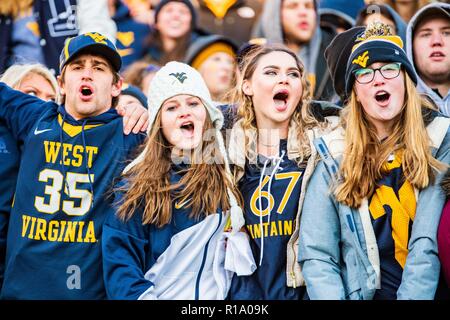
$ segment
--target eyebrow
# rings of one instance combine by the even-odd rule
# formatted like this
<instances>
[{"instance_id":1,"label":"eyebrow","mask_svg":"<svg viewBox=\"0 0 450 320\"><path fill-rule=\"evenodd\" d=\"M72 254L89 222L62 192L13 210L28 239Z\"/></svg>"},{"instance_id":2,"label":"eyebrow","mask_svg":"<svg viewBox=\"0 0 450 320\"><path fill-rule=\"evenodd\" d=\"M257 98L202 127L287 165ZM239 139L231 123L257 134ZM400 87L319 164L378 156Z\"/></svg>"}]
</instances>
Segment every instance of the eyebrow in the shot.
<instances>
[{"instance_id":1,"label":"eyebrow","mask_svg":"<svg viewBox=\"0 0 450 320\"><path fill-rule=\"evenodd\" d=\"M84 65L89 58L77 58L79 59L75 59L70 63L73 64L80 65ZM108 66L107 63L101 60L99 60L95 58L93 58L93 66L100 65Z\"/></svg>"},{"instance_id":2,"label":"eyebrow","mask_svg":"<svg viewBox=\"0 0 450 320\"><path fill-rule=\"evenodd\" d=\"M172 103L177 103L177 104L179 103L177 99L175 98L171 98L163 102L164 105Z\"/></svg>"},{"instance_id":3,"label":"eyebrow","mask_svg":"<svg viewBox=\"0 0 450 320\"><path fill-rule=\"evenodd\" d=\"M108 66L108 64L106 62L99 60L94 59L93 65L101 65Z\"/></svg>"},{"instance_id":4,"label":"eyebrow","mask_svg":"<svg viewBox=\"0 0 450 320\"><path fill-rule=\"evenodd\" d=\"M420 28L417 30L417 34L418 33L426 31L431 31L434 29L430 27L425 27L427 28ZM450 26L443 26L445 27L441 27L437 30L446 30L450 29Z\"/></svg>"},{"instance_id":5,"label":"eyebrow","mask_svg":"<svg viewBox=\"0 0 450 320\"><path fill-rule=\"evenodd\" d=\"M266 66L262 69L269 69L267 68L276 69L280 69L280 67L275 65L268 65L270 66ZM297 67L291 67L287 69L289 70L293 70L301 72L300 71Z\"/></svg>"}]
</instances>

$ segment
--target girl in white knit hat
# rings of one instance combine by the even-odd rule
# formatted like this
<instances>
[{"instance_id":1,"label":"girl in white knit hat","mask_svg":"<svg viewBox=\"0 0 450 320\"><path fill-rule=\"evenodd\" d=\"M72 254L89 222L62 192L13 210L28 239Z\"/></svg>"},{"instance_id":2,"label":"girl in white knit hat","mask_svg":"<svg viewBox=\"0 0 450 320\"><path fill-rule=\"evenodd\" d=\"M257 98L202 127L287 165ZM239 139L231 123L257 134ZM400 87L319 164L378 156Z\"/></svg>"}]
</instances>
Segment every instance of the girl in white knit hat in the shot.
<instances>
[{"instance_id":1,"label":"girl in white knit hat","mask_svg":"<svg viewBox=\"0 0 450 320\"><path fill-rule=\"evenodd\" d=\"M227 295L233 274L246 275L253 273L255 266L246 234L240 231L244 223L242 211L238 205L239 194L232 182L222 137L219 131L223 122L223 115L213 106L207 87L197 71L185 64L172 61L158 71L150 86L149 99L150 125L144 151L124 171L123 178L116 189L117 215L108 217L103 230L103 260L107 293L109 298L116 299L224 299Z\"/></svg>"}]
</instances>

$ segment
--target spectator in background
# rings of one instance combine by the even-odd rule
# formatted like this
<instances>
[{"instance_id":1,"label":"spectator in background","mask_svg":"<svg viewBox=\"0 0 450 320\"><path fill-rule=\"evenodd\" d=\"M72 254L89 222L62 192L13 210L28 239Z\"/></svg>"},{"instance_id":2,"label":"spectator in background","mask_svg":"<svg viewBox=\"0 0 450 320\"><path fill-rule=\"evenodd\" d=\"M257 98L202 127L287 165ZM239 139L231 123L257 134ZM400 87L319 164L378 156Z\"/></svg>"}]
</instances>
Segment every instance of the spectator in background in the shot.
<instances>
[{"instance_id":1,"label":"spectator in background","mask_svg":"<svg viewBox=\"0 0 450 320\"><path fill-rule=\"evenodd\" d=\"M16 180L20 162L20 152L19 147L9 130L7 128L5 122L0 120L0 224L0 292L2 286L5 267L6 247L6 242L10 212L16 184ZM58 93L58 85L56 79L48 69L39 64L31 64L27 65L14 65L7 69L0 79L0 82L4 82L12 88L28 94L33 95L45 101L55 101Z\"/></svg>"},{"instance_id":2,"label":"spectator in background","mask_svg":"<svg viewBox=\"0 0 450 320\"><path fill-rule=\"evenodd\" d=\"M263 0L237 0L221 1L199 0L198 10L199 26L208 31L215 34L219 34L227 37L233 40L236 44L241 45L250 39L252 28L259 17L262 10Z\"/></svg>"},{"instance_id":3,"label":"spectator in background","mask_svg":"<svg viewBox=\"0 0 450 320\"><path fill-rule=\"evenodd\" d=\"M114 0L108 0L110 14L117 26L116 45L123 62L122 70L126 69L130 64L139 59L145 54L144 40L151 31L151 26L153 25L154 13L150 8L150 3L146 1Z\"/></svg>"},{"instance_id":4,"label":"spectator in background","mask_svg":"<svg viewBox=\"0 0 450 320\"><path fill-rule=\"evenodd\" d=\"M186 52L190 44L199 36L205 33L197 28L196 13L195 9L189 0L163 0L155 7L155 20L153 32L146 41L146 52L145 59L150 62L159 65L163 65L170 61L184 61Z\"/></svg>"},{"instance_id":5,"label":"spectator in background","mask_svg":"<svg viewBox=\"0 0 450 320\"><path fill-rule=\"evenodd\" d=\"M0 5L0 73L8 67L16 63L40 63L46 65L55 75L59 69L59 54L66 38L79 34L96 31L105 34L111 38L115 39L116 27L109 15L107 4L107 0L92 1L88 0L67 0L63 1L51 0L1 0Z\"/></svg>"},{"instance_id":6,"label":"spectator in background","mask_svg":"<svg viewBox=\"0 0 450 320\"><path fill-rule=\"evenodd\" d=\"M345 92L345 74L347 62L356 39L358 37L364 32L365 28L360 26L359 27L355 27L337 35L326 49L324 53L328 68L331 75L336 96L331 99L332 102L342 106L346 104L348 98Z\"/></svg>"},{"instance_id":7,"label":"spectator in background","mask_svg":"<svg viewBox=\"0 0 450 320\"><path fill-rule=\"evenodd\" d=\"M336 34L334 30L327 28L321 28L315 0L274 0L270 1L266 1L261 18L256 27L254 37L264 37L271 43L277 43L284 44L297 54L304 64L312 90L314 99L319 100L329 100L334 94L332 82L330 75L327 69L323 53L326 47L332 40Z\"/></svg>"},{"instance_id":8,"label":"spectator in background","mask_svg":"<svg viewBox=\"0 0 450 320\"><path fill-rule=\"evenodd\" d=\"M148 104L146 95L137 87L129 84L127 83L123 83L121 91L121 93L119 96L119 100L118 105L124 106L135 103L141 104L140 105L145 108L148 109Z\"/></svg>"},{"instance_id":9,"label":"spectator in background","mask_svg":"<svg viewBox=\"0 0 450 320\"><path fill-rule=\"evenodd\" d=\"M124 81L133 85L137 87L146 95L148 94L149 86L152 79L156 73L161 67L149 63L144 61L136 61L129 66L123 73Z\"/></svg>"},{"instance_id":10,"label":"spectator in background","mask_svg":"<svg viewBox=\"0 0 450 320\"><path fill-rule=\"evenodd\" d=\"M337 34L341 33L353 27L355 23L354 19L346 14L340 11L334 9L322 8L318 10L320 22L320 27L333 28Z\"/></svg>"},{"instance_id":11,"label":"spectator in background","mask_svg":"<svg viewBox=\"0 0 450 320\"><path fill-rule=\"evenodd\" d=\"M350 2L347 0L318 0L319 8L322 9L331 9L342 12L343 13L347 15L353 19L356 19L356 17L361 8L365 5L363 0L353 0Z\"/></svg>"},{"instance_id":12,"label":"spectator in background","mask_svg":"<svg viewBox=\"0 0 450 320\"><path fill-rule=\"evenodd\" d=\"M226 102L226 96L235 85L234 76L236 67L235 60L236 53L238 48L232 41L225 37L218 35L199 37L199 38L191 44L186 55L186 63L190 65L194 68L199 71L205 82L210 92L212 99L215 103L222 103Z\"/></svg>"},{"instance_id":13,"label":"spectator in background","mask_svg":"<svg viewBox=\"0 0 450 320\"><path fill-rule=\"evenodd\" d=\"M401 37L402 40L405 44L406 38L406 25L401 17L393 8L388 5L382 4L376 5L368 5L361 9L357 17L355 25L358 26L366 26L370 24L375 21L378 21L387 25L391 27L393 33Z\"/></svg>"},{"instance_id":14,"label":"spectator in background","mask_svg":"<svg viewBox=\"0 0 450 320\"><path fill-rule=\"evenodd\" d=\"M441 2L437 2L424 7L418 12L414 16L408 24L406 46L408 56L419 76L418 83L418 90L432 99L439 109L444 115L450 116L450 4L446 4Z\"/></svg>"},{"instance_id":15,"label":"spectator in background","mask_svg":"<svg viewBox=\"0 0 450 320\"><path fill-rule=\"evenodd\" d=\"M419 9L434 1L432 0L365 0L365 4L386 4L392 7L401 17L407 24L412 17Z\"/></svg>"},{"instance_id":16,"label":"spectator in background","mask_svg":"<svg viewBox=\"0 0 450 320\"><path fill-rule=\"evenodd\" d=\"M45 101L56 101L58 93L58 85L55 77L46 67L40 64L15 64L6 70L0 79L0 81L5 83L12 87L12 88L28 94L33 95Z\"/></svg>"}]
</instances>

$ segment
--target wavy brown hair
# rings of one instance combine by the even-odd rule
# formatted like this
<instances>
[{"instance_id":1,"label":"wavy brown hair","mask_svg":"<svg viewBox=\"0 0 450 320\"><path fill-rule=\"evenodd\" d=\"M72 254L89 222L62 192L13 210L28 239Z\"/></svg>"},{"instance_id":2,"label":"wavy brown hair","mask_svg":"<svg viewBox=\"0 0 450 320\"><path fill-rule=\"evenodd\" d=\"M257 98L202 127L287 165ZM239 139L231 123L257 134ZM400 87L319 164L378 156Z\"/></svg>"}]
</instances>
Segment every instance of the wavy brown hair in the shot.
<instances>
[{"instance_id":1,"label":"wavy brown hair","mask_svg":"<svg viewBox=\"0 0 450 320\"><path fill-rule=\"evenodd\" d=\"M125 221L131 218L139 207L143 210L143 224L155 224L158 228L170 223L172 216L172 201L188 202L185 206L191 208L191 217L199 219L201 217L216 213L219 208L224 211L231 209L227 189L229 189L236 197L242 203L239 193L232 183L229 175L226 170L217 139L203 140L198 149L193 151L191 165L183 171L184 175L177 184L170 184L172 147L163 135L161 125L161 111L160 111L145 143L144 159L129 170L123 177L128 183L118 190L124 192L124 197L118 208L118 217ZM204 128L204 132L211 129L216 132L209 117L207 117ZM199 152L200 148L204 152Z\"/></svg>"},{"instance_id":2,"label":"wavy brown hair","mask_svg":"<svg viewBox=\"0 0 450 320\"><path fill-rule=\"evenodd\" d=\"M234 91L232 100L238 103L238 118L243 120L242 127L245 131L251 129L257 129L256 117L253 104L252 97L245 94L243 90L243 82L251 79L257 67L259 60L264 56L273 52L285 52L294 58L301 75L301 80L303 92L299 102L291 118L290 123L295 122L298 128L298 138L301 142L300 158L296 160L299 164L309 157L311 153L309 141L305 130L318 126L322 126L314 116L312 110L310 85L307 79L306 73L303 64L299 59L296 54L286 47L281 45L261 45L250 51L245 57L241 74L237 81L237 85ZM250 142L246 136L246 150L249 150ZM248 154L245 155L248 159Z\"/></svg>"},{"instance_id":3,"label":"wavy brown hair","mask_svg":"<svg viewBox=\"0 0 450 320\"><path fill-rule=\"evenodd\" d=\"M373 194L376 188L376 183L387 171L385 164L390 154L394 151L403 149L402 166L405 178L415 187L419 189L425 188L433 182L435 177L435 171L445 170L445 165L432 157L430 148L431 144L422 115L422 108L433 109L433 105L419 95L414 84L407 74L402 71L405 79L405 102L390 135L384 141L379 141L375 128L368 120L362 105L358 102L356 93L353 88L349 103L342 112L342 124L345 130L345 148L342 163L340 169L340 178L333 191L337 201L353 208L358 208L361 204L363 199Z\"/></svg>"}]
</instances>

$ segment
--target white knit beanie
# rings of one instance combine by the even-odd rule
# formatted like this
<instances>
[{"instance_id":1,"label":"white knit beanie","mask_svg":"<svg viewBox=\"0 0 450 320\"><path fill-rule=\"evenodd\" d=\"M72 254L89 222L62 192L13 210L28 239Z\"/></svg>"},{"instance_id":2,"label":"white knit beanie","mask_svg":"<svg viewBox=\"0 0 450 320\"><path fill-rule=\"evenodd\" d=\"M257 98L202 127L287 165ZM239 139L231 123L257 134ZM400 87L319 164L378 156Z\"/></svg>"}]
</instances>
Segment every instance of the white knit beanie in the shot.
<instances>
[{"instance_id":1,"label":"white knit beanie","mask_svg":"<svg viewBox=\"0 0 450 320\"><path fill-rule=\"evenodd\" d=\"M147 94L148 100L149 122L148 132L149 132L158 113L163 103L168 99L178 95L184 94L194 96L201 99L207 110L215 128L220 129L223 124L223 116L221 112L213 103L208 89L201 75L193 68L186 64L174 61L168 63L156 73L149 86L149 90Z\"/></svg>"},{"instance_id":2,"label":"white knit beanie","mask_svg":"<svg viewBox=\"0 0 450 320\"><path fill-rule=\"evenodd\" d=\"M222 112L213 104L209 91L202 77L198 71L186 64L173 61L168 63L156 73L150 84L147 96L148 98L149 124L147 132L149 134L159 111L166 100L178 95L184 94L198 97L204 104L216 131L216 141L218 142L219 148L225 162L225 168L231 180L232 178L229 163L222 135L220 131L224 120ZM231 208L231 219L232 233L238 232L244 224L244 220L242 210L238 205L235 197L231 191L227 190L229 197ZM127 172L134 166L142 161L147 150L147 147L139 156L124 169L123 173Z\"/></svg>"}]
</instances>

